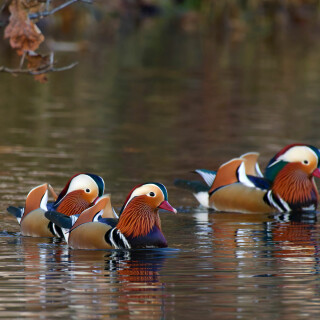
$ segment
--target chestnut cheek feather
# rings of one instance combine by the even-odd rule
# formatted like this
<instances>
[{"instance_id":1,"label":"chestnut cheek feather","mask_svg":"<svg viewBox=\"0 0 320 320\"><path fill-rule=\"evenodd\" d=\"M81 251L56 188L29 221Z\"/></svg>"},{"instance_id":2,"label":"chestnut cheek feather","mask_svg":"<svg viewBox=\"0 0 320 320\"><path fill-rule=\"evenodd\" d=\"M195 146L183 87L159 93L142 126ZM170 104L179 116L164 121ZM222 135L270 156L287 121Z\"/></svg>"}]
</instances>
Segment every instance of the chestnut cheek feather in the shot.
<instances>
[{"instance_id":1,"label":"chestnut cheek feather","mask_svg":"<svg viewBox=\"0 0 320 320\"><path fill-rule=\"evenodd\" d=\"M297 170L296 164L289 164L283 169L279 173L276 178L272 187L273 192L287 202L290 206L294 205L301 204L301 206L307 206L317 201L318 195L317 190L314 184L306 172ZM315 169L312 174L317 176L318 172L320 178L320 170Z\"/></svg>"},{"instance_id":2,"label":"chestnut cheek feather","mask_svg":"<svg viewBox=\"0 0 320 320\"><path fill-rule=\"evenodd\" d=\"M84 196L84 192L81 190L77 190L66 195L57 208L57 211L64 214L69 215L79 214L84 210L88 208L91 204Z\"/></svg>"}]
</instances>

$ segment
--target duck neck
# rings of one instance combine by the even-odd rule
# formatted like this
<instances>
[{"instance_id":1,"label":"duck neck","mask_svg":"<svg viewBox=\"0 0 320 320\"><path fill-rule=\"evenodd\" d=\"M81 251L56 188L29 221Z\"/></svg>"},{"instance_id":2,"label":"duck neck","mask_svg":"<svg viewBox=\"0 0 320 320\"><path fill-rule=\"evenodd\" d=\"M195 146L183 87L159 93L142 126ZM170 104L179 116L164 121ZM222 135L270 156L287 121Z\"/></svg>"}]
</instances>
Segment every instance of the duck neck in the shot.
<instances>
[{"instance_id":1,"label":"duck neck","mask_svg":"<svg viewBox=\"0 0 320 320\"><path fill-rule=\"evenodd\" d=\"M142 237L147 235L155 228L161 232L161 227L158 209L154 210L146 203L142 201L138 198L133 198L125 208L120 217L118 223L116 227L125 237L129 237L133 238L138 237Z\"/></svg>"}]
</instances>

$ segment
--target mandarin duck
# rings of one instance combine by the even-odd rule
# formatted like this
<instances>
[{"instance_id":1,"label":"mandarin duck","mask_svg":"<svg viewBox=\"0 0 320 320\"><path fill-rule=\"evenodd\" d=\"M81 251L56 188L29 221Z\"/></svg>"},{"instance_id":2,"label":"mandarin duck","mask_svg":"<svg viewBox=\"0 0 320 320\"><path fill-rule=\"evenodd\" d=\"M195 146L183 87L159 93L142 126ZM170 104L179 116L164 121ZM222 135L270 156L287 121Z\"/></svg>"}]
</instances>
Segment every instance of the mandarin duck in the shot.
<instances>
[{"instance_id":1,"label":"mandarin duck","mask_svg":"<svg viewBox=\"0 0 320 320\"><path fill-rule=\"evenodd\" d=\"M98 199L95 205L81 213L78 218L64 216L54 211L50 211L46 212L46 217L54 223L58 225L65 231L65 238L71 248L78 249L126 249L149 248L160 248L167 247L167 242L162 232L159 214L159 209L163 209L174 213L178 212L168 203L168 196L166 188L160 183L145 183L137 186L129 193L117 219L115 216L110 203L110 197L105 196Z\"/></svg>"},{"instance_id":2,"label":"mandarin duck","mask_svg":"<svg viewBox=\"0 0 320 320\"><path fill-rule=\"evenodd\" d=\"M233 159L221 165L217 171L212 171L201 169L194 171L202 176L206 184L199 181L190 181L178 179L174 182L176 186L191 190L201 205L219 211L255 213L283 212L316 210L318 202L318 191L314 181L314 177L320 177L319 161L320 155L320 150L310 145L300 144L292 144L287 146L277 153L270 161L265 170L265 176L262 175L257 161L259 154L255 153L248 153L238 158Z\"/></svg>"},{"instance_id":3,"label":"mandarin duck","mask_svg":"<svg viewBox=\"0 0 320 320\"><path fill-rule=\"evenodd\" d=\"M24 207L18 207L8 206L7 211L16 217L20 225L22 235L26 236L41 237L50 237L57 236L61 237L61 231L45 217L44 213L48 210L55 210L67 216L75 214L79 214L84 210L91 206L97 198L103 194L104 190L104 182L102 178L94 174L86 173L79 173L70 178L70 179L58 197L55 193L52 187L48 184L43 184L32 189L27 196ZM48 202L48 197L50 191L55 201L52 203Z\"/></svg>"}]
</instances>

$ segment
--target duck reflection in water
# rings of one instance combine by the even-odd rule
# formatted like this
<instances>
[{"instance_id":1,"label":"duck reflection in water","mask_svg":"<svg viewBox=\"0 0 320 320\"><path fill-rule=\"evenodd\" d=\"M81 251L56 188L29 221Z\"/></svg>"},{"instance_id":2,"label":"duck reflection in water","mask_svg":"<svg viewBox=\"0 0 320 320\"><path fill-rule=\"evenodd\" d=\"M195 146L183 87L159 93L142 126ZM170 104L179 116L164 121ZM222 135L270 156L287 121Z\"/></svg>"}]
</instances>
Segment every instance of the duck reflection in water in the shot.
<instances>
[{"instance_id":1,"label":"duck reflection in water","mask_svg":"<svg viewBox=\"0 0 320 320\"><path fill-rule=\"evenodd\" d=\"M211 238L208 234L206 255L212 254L212 260L207 259L202 267L214 270L212 274L215 292L218 292L213 303L217 305L223 305L227 301L229 306L236 306L233 311L245 310L248 302L248 288L254 287L257 301L273 301L276 289L279 300L289 302L293 300L292 292L299 292L300 300L303 295L307 300L311 297L318 296L318 287L313 285L306 285L306 281L302 281L303 277L320 274L319 233L319 226L317 222L317 215L314 211L310 213L292 213L283 215L240 214L226 213L213 213L209 215L209 223L212 229ZM230 295L228 288L232 290L235 286L242 287L236 295ZM275 277L273 279L265 279L255 280L256 277L263 278ZM301 305L301 310L307 310L308 306Z\"/></svg>"},{"instance_id":2,"label":"duck reflection in water","mask_svg":"<svg viewBox=\"0 0 320 320\"><path fill-rule=\"evenodd\" d=\"M319 287L310 281L305 281L309 276L318 278L320 273L320 267L319 236L319 227L316 213L302 214L300 212L283 215L279 215L275 216L275 221L272 225L272 237L270 240L274 246L273 253L275 263L273 267L273 275L279 278L282 284L279 288L279 300L284 302L288 311L290 310L290 301L295 300L300 312L307 314L312 318L317 318L317 316L312 316L313 310L313 304L299 303L299 301L311 301L319 295ZM296 296L292 293L295 292Z\"/></svg>"},{"instance_id":3,"label":"duck reflection in water","mask_svg":"<svg viewBox=\"0 0 320 320\"><path fill-rule=\"evenodd\" d=\"M106 260L106 270L112 271L116 271L120 282L141 283L149 284L153 286L158 286L160 283L162 287L162 285L159 280L159 272L163 266L166 259L166 255L165 255L163 250L140 250L112 252L112 253L109 257L110 260Z\"/></svg>"},{"instance_id":4,"label":"duck reflection in water","mask_svg":"<svg viewBox=\"0 0 320 320\"><path fill-rule=\"evenodd\" d=\"M304 266L306 272L314 272L314 267L317 271L319 268L318 264L319 254L317 239L316 235L317 231L317 217L316 213L308 213L295 212L288 214L281 214L275 215L275 222L272 229L272 240L276 249L274 255L280 259L278 259L281 270L291 271L295 269L289 264L304 261L309 263Z\"/></svg>"},{"instance_id":5,"label":"duck reflection in water","mask_svg":"<svg viewBox=\"0 0 320 320\"><path fill-rule=\"evenodd\" d=\"M319 255L317 235L319 232L319 227L317 223L317 214L313 212L306 213L296 212L270 215L250 214L214 213L209 217L212 229L214 264L216 269L226 271L226 265L231 270L238 270L245 277L256 276L260 273L272 275L276 276L285 273L291 273L297 266L297 262L302 269L302 272L319 272ZM277 265L269 266L268 258L272 256L276 257ZM222 275L228 277L233 277L238 275L227 273ZM301 265L302 261L308 262L304 265Z\"/></svg>"},{"instance_id":6,"label":"duck reflection in water","mask_svg":"<svg viewBox=\"0 0 320 320\"><path fill-rule=\"evenodd\" d=\"M224 212L222 213L214 213L209 216L209 222L211 225L212 231L214 264L216 269L222 271L237 270L244 275L252 275L252 270L250 266L254 263L258 264L260 262L255 258L259 258L261 253L259 248L265 248L266 244L266 239L265 234L269 223L272 223L272 218L267 214L250 214L228 213ZM217 273L216 276L221 276L229 278L233 278L238 276L236 273L224 272L221 274Z\"/></svg>"},{"instance_id":7,"label":"duck reflection in water","mask_svg":"<svg viewBox=\"0 0 320 320\"><path fill-rule=\"evenodd\" d=\"M150 318L163 318L165 298L165 284L162 280L160 272L168 258L175 257L177 251L168 249L115 250L106 251L100 250L72 250L60 244L56 245L51 243L40 243L38 238L23 238L19 246L24 268L23 272L26 291L24 295L29 296L26 303L26 309L30 312L52 308L53 303L60 308L72 309L75 317L95 315L139 314L143 317ZM53 293L61 292L57 295Z\"/></svg>"},{"instance_id":8,"label":"duck reflection in water","mask_svg":"<svg viewBox=\"0 0 320 320\"><path fill-rule=\"evenodd\" d=\"M142 317L150 318L162 318L163 316L165 302L164 299L166 295L164 291L165 285L162 281L159 273L168 257L174 257L176 252L169 249L143 249L139 250L115 250L106 252L104 251L86 251L87 258L91 260L91 253L105 265L99 270L90 270L96 275L94 280L98 288L102 290L103 294L93 297L91 302L88 301L88 295L86 295L86 303L95 304L98 298L98 308L105 308L109 306L114 309L113 313L119 313L138 314ZM83 250L71 250L71 256L72 264L85 263L85 255ZM74 280L79 283L79 275ZM87 261L88 266L92 265L92 262ZM99 310L98 313L103 312L103 310Z\"/></svg>"}]
</instances>

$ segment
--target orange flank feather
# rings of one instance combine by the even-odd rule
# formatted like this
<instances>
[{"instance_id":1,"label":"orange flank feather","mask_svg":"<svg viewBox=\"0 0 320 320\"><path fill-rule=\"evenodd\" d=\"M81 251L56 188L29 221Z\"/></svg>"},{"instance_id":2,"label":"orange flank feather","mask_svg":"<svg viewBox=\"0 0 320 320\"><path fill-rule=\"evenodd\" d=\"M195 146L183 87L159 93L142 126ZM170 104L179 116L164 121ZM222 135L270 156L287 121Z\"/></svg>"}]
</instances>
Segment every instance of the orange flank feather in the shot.
<instances>
[{"instance_id":1,"label":"orange flank feather","mask_svg":"<svg viewBox=\"0 0 320 320\"><path fill-rule=\"evenodd\" d=\"M99 202L103 200L103 204L101 205L104 205L103 209L102 218L114 218L118 219L118 217L115 213L112 207L111 202L111 197L110 195L106 195L102 197L104 198L100 200L99 201Z\"/></svg>"},{"instance_id":2,"label":"orange flank feather","mask_svg":"<svg viewBox=\"0 0 320 320\"><path fill-rule=\"evenodd\" d=\"M99 200L96 204L82 212L77 220L70 230L71 231L80 225L88 222L92 222L96 214L102 210L109 207L108 206L109 202L110 204L110 197L108 196L104 196L103 198L99 199ZM104 218L114 218L114 214L113 216L104 216Z\"/></svg>"},{"instance_id":3,"label":"orange flank feather","mask_svg":"<svg viewBox=\"0 0 320 320\"><path fill-rule=\"evenodd\" d=\"M48 189L50 192L55 202L57 200L58 196L53 188L49 183L48 185Z\"/></svg>"},{"instance_id":4,"label":"orange flank feather","mask_svg":"<svg viewBox=\"0 0 320 320\"><path fill-rule=\"evenodd\" d=\"M241 156L241 159L244 159L245 169L246 174L248 175L257 176L256 166L259 155L259 153L255 152L249 152L251 153L247 153Z\"/></svg>"},{"instance_id":5,"label":"orange flank feather","mask_svg":"<svg viewBox=\"0 0 320 320\"><path fill-rule=\"evenodd\" d=\"M40 207L41 201L46 192L48 188L48 184L46 183L44 184L39 186L31 190L28 195L26 200L25 207L24 215L23 215L22 219L29 213L34 210L38 209Z\"/></svg>"},{"instance_id":6,"label":"orange flank feather","mask_svg":"<svg viewBox=\"0 0 320 320\"><path fill-rule=\"evenodd\" d=\"M64 214L68 216L72 215L79 214L85 210L86 209L87 209L90 204L90 202L84 197L86 193L82 190L77 190L67 194L63 200L59 205L56 210L59 212Z\"/></svg>"},{"instance_id":7,"label":"orange flank feather","mask_svg":"<svg viewBox=\"0 0 320 320\"><path fill-rule=\"evenodd\" d=\"M236 158L235 158L224 164L219 167L216 177L210 190L209 189L209 193L211 193L218 188L224 186L237 182L238 182L237 171L237 170L242 163L243 163L244 159Z\"/></svg>"},{"instance_id":8,"label":"orange flank feather","mask_svg":"<svg viewBox=\"0 0 320 320\"><path fill-rule=\"evenodd\" d=\"M144 236L148 234L154 226L158 227L160 231L161 229L160 220L157 209L152 209L148 203L149 198L146 196L141 196L132 199L122 213L116 228L127 237L131 236L132 237Z\"/></svg>"},{"instance_id":9,"label":"orange flank feather","mask_svg":"<svg viewBox=\"0 0 320 320\"><path fill-rule=\"evenodd\" d=\"M312 195L316 195L318 200L318 193L313 180L309 179L309 176L307 172L305 172L303 165L298 163L288 163L279 173L276 177L273 184L272 189L273 193L281 197L285 201L289 203L305 203L310 200ZM290 188L287 187L290 186Z\"/></svg>"}]
</instances>

